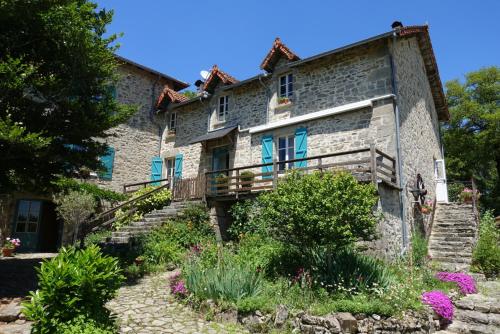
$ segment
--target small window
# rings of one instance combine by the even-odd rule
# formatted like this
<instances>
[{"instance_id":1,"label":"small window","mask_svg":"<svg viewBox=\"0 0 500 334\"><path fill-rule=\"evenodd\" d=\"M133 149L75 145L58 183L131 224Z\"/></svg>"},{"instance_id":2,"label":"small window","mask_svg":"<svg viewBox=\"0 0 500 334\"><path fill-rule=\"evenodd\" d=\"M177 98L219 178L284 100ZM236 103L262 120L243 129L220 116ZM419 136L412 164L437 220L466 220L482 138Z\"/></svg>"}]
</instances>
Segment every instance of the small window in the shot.
<instances>
[{"instance_id":1,"label":"small window","mask_svg":"<svg viewBox=\"0 0 500 334\"><path fill-rule=\"evenodd\" d=\"M280 77L279 88L279 97L282 98L288 98L292 97L293 93L293 76L292 74L288 74Z\"/></svg>"},{"instance_id":2,"label":"small window","mask_svg":"<svg viewBox=\"0 0 500 334\"><path fill-rule=\"evenodd\" d=\"M172 179L174 178L175 170L175 158L173 157L166 159L166 178Z\"/></svg>"},{"instance_id":3,"label":"small window","mask_svg":"<svg viewBox=\"0 0 500 334\"><path fill-rule=\"evenodd\" d=\"M278 139L278 162L284 161L291 160L295 158L295 136L291 135L290 136L280 137ZM279 163L278 168L279 171L282 171L286 169L292 168L294 164L291 162L287 163Z\"/></svg>"},{"instance_id":4,"label":"small window","mask_svg":"<svg viewBox=\"0 0 500 334\"><path fill-rule=\"evenodd\" d=\"M36 233L38 230L38 226L40 218L41 208L41 201L20 200L18 203L18 209L17 213L16 222L15 233Z\"/></svg>"},{"instance_id":5,"label":"small window","mask_svg":"<svg viewBox=\"0 0 500 334\"><path fill-rule=\"evenodd\" d=\"M175 112L171 112L170 114L169 125L169 130L171 131L175 131L176 129L176 114Z\"/></svg>"},{"instance_id":6,"label":"small window","mask_svg":"<svg viewBox=\"0 0 500 334\"><path fill-rule=\"evenodd\" d=\"M228 114L229 108L229 96L226 95L219 98L218 114L218 121L223 122L226 120L226 115Z\"/></svg>"}]
</instances>

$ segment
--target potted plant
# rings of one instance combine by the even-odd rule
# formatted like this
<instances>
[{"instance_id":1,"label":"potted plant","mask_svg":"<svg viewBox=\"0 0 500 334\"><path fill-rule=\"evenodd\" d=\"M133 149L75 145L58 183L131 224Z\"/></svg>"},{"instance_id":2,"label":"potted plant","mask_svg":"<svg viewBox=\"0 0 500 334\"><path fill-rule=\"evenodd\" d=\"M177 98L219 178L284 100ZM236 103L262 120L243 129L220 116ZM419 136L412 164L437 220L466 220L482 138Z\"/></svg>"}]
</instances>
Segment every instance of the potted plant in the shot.
<instances>
[{"instance_id":1,"label":"potted plant","mask_svg":"<svg viewBox=\"0 0 500 334\"><path fill-rule=\"evenodd\" d=\"M135 258L134 262L137 266L141 266L144 262L145 260L144 256L139 256Z\"/></svg>"},{"instance_id":2,"label":"potted plant","mask_svg":"<svg viewBox=\"0 0 500 334\"><path fill-rule=\"evenodd\" d=\"M431 200L427 200L421 207L421 213L424 214L430 214L432 212L432 208L433 204Z\"/></svg>"},{"instance_id":3,"label":"potted plant","mask_svg":"<svg viewBox=\"0 0 500 334\"><path fill-rule=\"evenodd\" d=\"M472 203L474 192L472 189L466 187L466 188L463 189L459 196L461 202L468 204ZM477 199L479 199L480 193L476 190L475 194Z\"/></svg>"},{"instance_id":4,"label":"potted plant","mask_svg":"<svg viewBox=\"0 0 500 334\"><path fill-rule=\"evenodd\" d=\"M287 97L279 97L278 100L278 104L280 105L287 104L291 102L289 98Z\"/></svg>"},{"instance_id":5,"label":"potted plant","mask_svg":"<svg viewBox=\"0 0 500 334\"><path fill-rule=\"evenodd\" d=\"M219 174L215 177L216 191L217 192L219 192L221 190L228 189L227 184L229 179L228 176L222 173L220 174ZM224 185L226 186L223 186Z\"/></svg>"},{"instance_id":6,"label":"potted plant","mask_svg":"<svg viewBox=\"0 0 500 334\"><path fill-rule=\"evenodd\" d=\"M249 171L245 171L240 174L240 181L244 184L241 184L241 188L250 188L253 186L253 182L255 177L255 175L253 172Z\"/></svg>"},{"instance_id":7,"label":"potted plant","mask_svg":"<svg viewBox=\"0 0 500 334\"><path fill-rule=\"evenodd\" d=\"M2 249L2 253L4 257L10 257L14 255L12 255L15 251L16 247L19 247L21 244L20 240L15 238L6 238L5 244L4 245Z\"/></svg>"}]
</instances>

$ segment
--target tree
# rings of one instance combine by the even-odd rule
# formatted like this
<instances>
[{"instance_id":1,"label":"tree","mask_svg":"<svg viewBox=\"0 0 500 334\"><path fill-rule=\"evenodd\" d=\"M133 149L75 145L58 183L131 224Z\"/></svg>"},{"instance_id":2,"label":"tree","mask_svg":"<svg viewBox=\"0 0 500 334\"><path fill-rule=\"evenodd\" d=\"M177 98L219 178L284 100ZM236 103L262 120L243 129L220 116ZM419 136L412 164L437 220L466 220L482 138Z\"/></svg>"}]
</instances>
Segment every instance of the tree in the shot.
<instances>
[{"instance_id":1,"label":"tree","mask_svg":"<svg viewBox=\"0 0 500 334\"><path fill-rule=\"evenodd\" d=\"M73 230L73 242L75 242L78 235L78 230L81 225L89 216L95 212L96 201L92 195L86 192L81 192L72 190L67 193L60 193L54 197L54 201L57 205L56 210L61 219Z\"/></svg>"},{"instance_id":2,"label":"tree","mask_svg":"<svg viewBox=\"0 0 500 334\"><path fill-rule=\"evenodd\" d=\"M473 177L477 179L479 186L483 193L483 205L496 210L497 214L500 213L500 68L495 66L468 73L463 84L457 80L453 80L446 83L447 95L451 118L443 127L445 148L447 161L448 178L463 180Z\"/></svg>"},{"instance_id":3,"label":"tree","mask_svg":"<svg viewBox=\"0 0 500 334\"><path fill-rule=\"evenodd\" d=\"M112 88L116 78L117 61L113 53L116 48L113 44L118 36L103 37L107 25L111 22L113 12L97 8L96 4L87 0L0 0L0 154L2 161L0 165L0 190L4 192L18 188L42 190L60 175L71 176L83 167L95 170L102 169L98 157L105 154L107 149L102 139L106 137L106 131L126 120L134 112L134 108L118 104L114 98Z\"/></svg>"},{"instance_id":4,"label":"tree","mask_svg":"<svg viewBox=\"0 0 500 334\"><path fill-rule=\"evenodd\" d=\"M372 184L361 184L349 172L327 173L316 172L312 174L302 175L297 172L292 172L284 180L279 182L276 190L258 196L258 203L260 208L259 217L269 229L270 233L276 238L301 249L306 249L318 246L326 246L333 250L346 246L360 239L367 240L375 235L376 217L373 211L378 199L375 188Z\"/></svg>"}]
</instances>

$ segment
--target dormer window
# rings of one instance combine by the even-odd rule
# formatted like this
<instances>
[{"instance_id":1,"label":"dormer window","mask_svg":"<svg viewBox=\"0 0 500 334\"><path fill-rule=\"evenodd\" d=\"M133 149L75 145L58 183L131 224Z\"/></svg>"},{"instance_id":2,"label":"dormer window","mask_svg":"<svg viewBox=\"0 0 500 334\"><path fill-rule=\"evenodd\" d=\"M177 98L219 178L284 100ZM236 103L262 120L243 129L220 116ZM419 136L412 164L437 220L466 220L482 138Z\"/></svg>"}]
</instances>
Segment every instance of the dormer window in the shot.
<instances>
[{"instance_id":1,"label":"dormer window","mask_svg":"<svg viewBox=\"0 0 500 334\"><path fill-rule=\"evenodd\" d=\"M229 110L229 96L225 95L227 96L221 96L219 99L218 111L217 118L219 122L224 122L226 119L226 115L228 114Z\"/></svg>"},{"instance_id":2,"label":"dormer window","mask_svg":"<svg viewBox=\"0 0 500 334\"><path fill-rule=\"evenodd\" d=\"M169 131L171 132L175 132L176 128L176 112L172 112L170 113L169 124Z\"/></svg>"},{"instance_id":3,"label":"dormer window","mask_svg":"<svg viewBox=\"0 0 500 334\"><path fill-rule=\"evenodd\" d=\"M284 75L279 78L279 98L284 100L286 99L288 103L288 101L293 95L293 74L289 73L291 74Z\"/></svg>"}]
</instances>

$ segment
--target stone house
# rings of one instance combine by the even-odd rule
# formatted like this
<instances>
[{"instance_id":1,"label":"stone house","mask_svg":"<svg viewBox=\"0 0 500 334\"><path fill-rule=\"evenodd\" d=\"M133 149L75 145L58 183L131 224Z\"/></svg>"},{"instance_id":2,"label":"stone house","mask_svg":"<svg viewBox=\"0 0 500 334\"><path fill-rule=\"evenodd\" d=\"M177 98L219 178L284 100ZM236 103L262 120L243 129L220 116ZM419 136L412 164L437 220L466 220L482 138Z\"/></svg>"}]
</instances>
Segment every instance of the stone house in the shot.
<instances>
[{"instance_id":1,"label":"stone house","mask_svg":"<svg viewBox=\"0 0 500 334\"><path fill-rule=\"evenodd\" d=\"M404 26L395 24L391 31L313 56L302 59L277 38L261 64L262 74L240 81L214 65L205 81L200 83L198 96L187 100L179 99L173 90L167 88L158 101L159 115L165 115L167 122L162 138L161 150L155 163L161 172L151 178L158 179L167 177L195 184L202 175L208 195L204 195L221 225L226 220L228 206L238 195L268 186L288 168L299 167L307 170L320 169L324 166L342 166L355 172L371 170L370 180L376 184L380 195L379 208L384 217L379 227L380 237L372 246L389 257L402 253L408 245L410 233L422 216L413 193L418 175L425 183L428 198L446 202L443 152L440 134L440 122L448 119L449 115L427 26ZM252 190L237 188L246 187L239 175L244 171L253 171ZM219 181L220 173L225 183L221 191L227 196L218 196ZM215 196L210 196L210 191L215 189Z\"/></svg>"},{"instance_id":2,"label":"stone house","mask_svg":"<svg viewBox=\"0 0 500 334\"><path fill-rule=\"evenodd\" d=\"M123 184L142 181L150 177L151 173L151 161L160 153L161 139L164 130L165 116L156 114L156 102L164 89L168 89L183 98L177 91L187 88L187 84L169 76L124 58L116 56L119 63L118 71L119 79L114 90L118 101L122 103L137 106L138 110L127 122L114 128L109 131L112 136L105 139L109 147L109 154L100 158L107 169L98 175L94 173L89 182L94 182L106 188L121 192ZM21 251L55 251L61 244L63 236L63 225L58 221L51 198L51 194L39 194L19 192L8 196L4 195L0 200L0 241L6 236L20 237L22 244Z\"/></svg>"}]
</instances>

